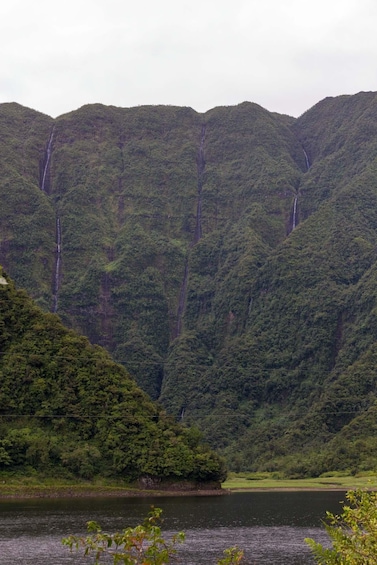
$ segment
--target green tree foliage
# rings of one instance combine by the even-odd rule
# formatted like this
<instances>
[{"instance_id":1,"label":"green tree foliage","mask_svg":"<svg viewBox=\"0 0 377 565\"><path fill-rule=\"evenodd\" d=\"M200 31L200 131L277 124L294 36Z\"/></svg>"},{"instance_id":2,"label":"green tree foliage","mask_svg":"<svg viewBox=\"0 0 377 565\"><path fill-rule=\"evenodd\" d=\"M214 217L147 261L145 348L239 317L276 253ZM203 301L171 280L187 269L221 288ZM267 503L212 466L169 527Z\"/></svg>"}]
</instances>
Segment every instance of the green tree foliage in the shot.
<instances>
[{"instance_id":1,"label":"green tree foliage","mask_svg":"<svg viewBox=\"0 0 377 565\"><path fill-rule=\"evenodd\" d=\"M177 533L169 541L164 538L159 524L162 510L158 508L153 508L143 523L133 528L127 528L121 532L110 534L102 531L100 526L94 522L88 522L88 532L94 532L87 537L71 536L63 539L63 544L70 548L83 551L86 556L93 555L95 565L110 557L111 561L114 565L121 563L125 565L164 565L172 561L177 553L176 545L183 542L185 537L183 532ZM242 562L243 552L234 547L224 550L224 557L218 561L218 565L235 565Z\"/></svg>"},{"instance_id":2,"label":"green tree foliage","mask_svg":"<svg viewBox=\"0 0 377 565\"><path fill-rule=\"evenodd\" d=\"M311 548L317 563L321 565L374 565L377 561L377 493L368 491L350 491L345 495L349 504L345 505L341 514L337 515L327 512L326 529L333 547L327 548L309 538L305 540Z\"/></svg>"},{"instance_id":3,"label":"green tree foliage","mask_svg":"<svg viewBox=\"0 0 377 565\"><path fill-rule=\"evenodd\" d=\"M140 390L123 367L113 362L107 352L98 346L92 346L87 339L64 327L56 315L43 313L22 291L18 291L3 271L0 292L1 349L0 370L0 415L1 467L17 470L29 467L48 474L58 473L90 479L97 475L112 476L132 480L148 477L157 482L171 481L218 482L224 478L224 467L220 458L202 444L200 435L195 431L176 424Z\"/></svg>"},{"instance_id":4,"label":"green tree foliage","mask_svg":"<svg viewBox=\"0 0 377 565\"><path fill-rule=\"evenodd\" d=\"M96 565L109 555L114 564L121 563L125 565L134 565L138 564L149 565L163 565L169 562L176 553L175 544L184 542L184 534L181 532L173 536L170 541L166 541L162 536L161 528L158 524L162 510L154 507L143 523L133 528L129 528L114 534L104 533L96 522L88 522L88 532L96 532L85 538L73 536L63 539L63 544L72 549L82 549L85 555L93 555Z\"/></svg>"}]
</instances>

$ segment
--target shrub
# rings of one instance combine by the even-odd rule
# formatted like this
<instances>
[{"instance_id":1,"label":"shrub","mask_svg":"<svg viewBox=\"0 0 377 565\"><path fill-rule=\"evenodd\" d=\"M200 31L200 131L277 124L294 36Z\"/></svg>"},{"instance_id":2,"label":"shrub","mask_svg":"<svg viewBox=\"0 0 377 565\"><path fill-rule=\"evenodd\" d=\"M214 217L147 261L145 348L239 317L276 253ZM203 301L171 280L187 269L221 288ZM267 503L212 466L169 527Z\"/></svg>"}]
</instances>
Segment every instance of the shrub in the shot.
<instances>
[{"instance_id":1,"label":"shrub","mask_svg":"<svg viewBox=\"0 0 377 565\"><path fill-rule=\"evenodd\" d=\"M377 561L377 492L361 491L348 491L346 497L350 505L343 506L343 512L338 516L327 511L326 530L332 542L332 548L327 548L309 538L305 540L311 548L317 563L321 565L375 565Z\"/></svg>"},{"instance_id":2,"label":"shrub","mask_svg":"<svg viewBox=\"0 0 377 565\"><path fill-rule=\"evenodd\" d=\"M158 508L152 508L151 512L141 525L112 534L104 533L96 522L88 522L88 531L93 533L86 537L73 536L63 539L63 544L73 549L84 549L84 555L94 554L95 564L100 563L101 559L110 557L114 565L123 563L125 565L164 565L170 562L172 557L177 553L176 545L184 541L184 533L180 532L174 535L170 541L164 539L159 525L162 510ZM224 550L224 557L218 561L218 565L235 565L240 563L244 553L235 547Z\"/></svg>"}]
</instances>

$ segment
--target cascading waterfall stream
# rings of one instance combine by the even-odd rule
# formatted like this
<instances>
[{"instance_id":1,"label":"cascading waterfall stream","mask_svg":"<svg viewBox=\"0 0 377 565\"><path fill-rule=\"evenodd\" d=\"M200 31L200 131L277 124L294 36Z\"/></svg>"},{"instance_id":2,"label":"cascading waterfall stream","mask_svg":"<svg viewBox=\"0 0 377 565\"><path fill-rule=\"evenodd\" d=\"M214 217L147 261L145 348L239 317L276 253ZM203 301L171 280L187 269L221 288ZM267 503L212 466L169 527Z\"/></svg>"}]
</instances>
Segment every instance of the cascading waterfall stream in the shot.
<instances>
[{"instance_id":1,"label":"cascading waterfall stream","mask_svg":"<svg viewBox=\"0 0 377 565\"><path fill-rule=\"evenodd\" d=\"M292 220L292 231L296 228L297 222L297 205L298 197L299 196L295 195L293 207Z\"/></svg>"},{"instance_id":2,"label":"cascading waterfall stream","mask_svg":"<svg viewBox=\"0 0 377 565\"><path fill-rule=\"evenodd\" d=\"M61 258L62 238L60 217L56 216L55 241L56 246L55 253L55 264L54 275L52 285L52 312L56 314L58 307L58 296L60 280ZM51 159L54 136L54 127L53 127L50 134L49 140L47 145L40 188L42 192L46 192L46 188L49 189L47 185L49 178L49 171Z\"/></svg>"},{"instance_id":3,"label":"cascading waterfall stream","mask_svg":"<svg viewBox=\"0 0 377 565\"><path fill-rule=\"evenodd\" d=\"M298 213L297 209L298 205L298 201L299 191L297 191L294 198L293 205L291 227L289 234L290 233L297 227L298 223ZM305 149L303 148L302 147L305 158L306 168L306 172L308 172L309 171L311 166L308 155Z\"/></svg>"},{"instance_id":4,"label":"cascading waterfall stream","mask_svg":"<svg viewBox=\"0 0 377 565\"><path fill-rule=\"evenodd\" d=\"M304 157L305 155L306 168L308 172L309 170L311 165L310 164L310 163L307 153L303 147Z\"/></svg>"},{"instance_id":5,"label":"cascading waterfall stream","mask_svg":"<svg viewBox=\"0 0 377 565\"><path fill-rule=\"evenodd\" d=\"M197 169L198 179L197 184L198 188L197 193L197 203L196 222L194 236L191 245L192 246L199 242L202 236L202 226L201 222L202 218L202 199L203 177L205 167L204 150L204 146L206 130L206 125L203 123L201 130L201 135L199 148L197 156ZM180 294L177 315L177 322L174 334L174 339L180 336L182 329L182 321L186 300L188 280L189 271L188 264L188 257L186 260L184 274Z\"/></svg>"},{"instance_id":6,"label":"cascading waterfall stream","mask_svg":"<svg viewBox=\"0 0 377 565\"><path fill-rule=\"evenodd\" d=\"M53 297L53 301L52 312L56 313L58 308L58 296L60 281L61 254L62 250L62 239L61 222L59 216L57 216L56 221L56 238L55 267L54 280Z\"/></svg>"},{"instance_id":7,"label":"cascading waterfall stream","mask_svg":"<svg viewBox=\"0 0 377 565\"><path fill-rule=\"evenodd\" d=\"M201 239L202 233L202 227L201 223L202 217L202 199L203 177L205 167L204 150L204 145L206 129L206 125L203 123L201 133L201 139L197 157L198 189L196 224L194 239L193 244L195 244Z\"/></svg>"},{"instance_id":8,"label":"cascading waterfall stream","mask_svg":"<svg viewBox=\"0 0 377 565\"><path fill-rule=\"evenodd\" d=\"M43 171L41 183L41 187L40 187L43 192L46 192L46 182L49 169L52 151L52 146L54 135L54 129L52 129L47 147L44 166Z\"/></svg>"}]
</instances>

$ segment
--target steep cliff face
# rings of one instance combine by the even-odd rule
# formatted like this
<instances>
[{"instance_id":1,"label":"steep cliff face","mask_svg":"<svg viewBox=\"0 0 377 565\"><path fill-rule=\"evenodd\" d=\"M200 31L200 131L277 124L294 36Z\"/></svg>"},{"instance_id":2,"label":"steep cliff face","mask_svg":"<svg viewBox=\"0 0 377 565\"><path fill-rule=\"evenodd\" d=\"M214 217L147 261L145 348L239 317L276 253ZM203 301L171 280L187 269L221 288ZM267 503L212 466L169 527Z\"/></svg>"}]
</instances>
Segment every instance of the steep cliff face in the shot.
<instances>
[{"instance_id":1,"label":"steep cliff face","mask_svg":"<svg viewBox=\"0 0 377 565\"><path fill-rule=\"evenodd\" d=\"M2 265L11 270L20 285L28 288L44 308L49 308L51 300L51 281L53 268L54 230L54 209L52 203L40 189L42 180L45 155L53 119L15 104L2 104L0 108L0 119L1 139L0 144L1 160L0 252Z\"/></svg>"},{"instance_id":2,"label":"steep cliff face","mask_svg":"<svg viewBox=\"0 0 377 565\"><path fill-rule=\"evenodd\" d=\"M20 284L26 287L45 309L56 310L64 322L108 349L134 375L140 385L155 399L159 398L174 417L199 424L212 444L223 450L234 467L288 466L288 454L298 450L308 462L320 444L327 462L329 448L322 447L374 403L374 374L369 365L356 381L369 381L360 393L362 402L334 406L337 424L327 416L339 386L347 397L354 363L360 363L375 342L374 320L377 175L377 97L374 92L323 100L297 120L271 113L248 102L199 114L190 109L158 106L128 109L91 105L54 120L16 105L0 105L0 128L5 131L0 188L4 208L0 212L0 260Z\"/></svg>"},{"instance_id":3,"label":"steep cliff face","mask_svg":"<svg viewBox=\"0 0 377 565\"><path fill-rule=\"evenodd\" d=\"M22 148L16 148L9 158L19 181L30 183L29 192L24 185L19 195L25 202L27 218L21 215L23 211L12 201L6 217L16 218L23 229L17 226L10 234L20 242L15 256L7 252L8 238L3 236L1 259L19 281L46 307L58 312L65 323L89 336L92 341L104 345L121 361L127 362L147 391L155 397L159 396L163 378L163 367L169 346L183 320L190 317L186 311L189 294L202 291L212 300L216 289L207 286L208 274L195 267L195 248L201 240L211 256L221 244L218 240L230 230L238 232L238 223L250 217L250 233L241 238L261 239L260 247L273 246L286 236L295 184L301 176L293 158L301 153L293 136L285 125L258 106L246 103L234 108L218 108L202 116L187 108L157 107L126 109L88 106L54 121L35 112L12 105L2 105L3 122L14 120L9 130L33 148L35 155L27 156L28 168L35 168L34 174L25 175L22 165ZM42 225L31 225L28 238L24 228L34 220ZM19 259L22 252L33 266ZM36 249L42 255L38 262L35 254ZM7 190L3 176L1 189ZM254 216L260 224L255 226Z\"/></svg>"}]
</instances>

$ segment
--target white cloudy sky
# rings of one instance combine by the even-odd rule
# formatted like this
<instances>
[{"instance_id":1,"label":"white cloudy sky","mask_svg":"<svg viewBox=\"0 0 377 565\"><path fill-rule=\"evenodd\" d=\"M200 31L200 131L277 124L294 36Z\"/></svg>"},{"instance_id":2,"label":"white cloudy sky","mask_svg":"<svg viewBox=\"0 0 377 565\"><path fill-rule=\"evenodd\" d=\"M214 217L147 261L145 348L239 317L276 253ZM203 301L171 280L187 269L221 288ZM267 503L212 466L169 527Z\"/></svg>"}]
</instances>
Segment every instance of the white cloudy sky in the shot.
<instances>
[{"instance_id":1,"label":"white cloudy sky","mask_svg":"<svg viewBox=\"0 0 377 565\"><path fill-rule=\"evenodd\" d=\"M318 0L311 2L296 0L66 0L57 3L52 0L2 0L0 7L0 102L15 101L55 117L88 103L97 102L125 107L147 104L170 104L191 107L200 112L221 105L234 105L246 100L258 103L269 110L298 116L324 97L377 89L377 0Z\"/></svg>"}]
</instances>

